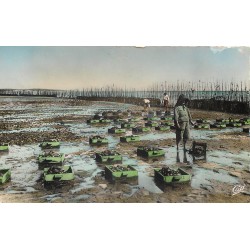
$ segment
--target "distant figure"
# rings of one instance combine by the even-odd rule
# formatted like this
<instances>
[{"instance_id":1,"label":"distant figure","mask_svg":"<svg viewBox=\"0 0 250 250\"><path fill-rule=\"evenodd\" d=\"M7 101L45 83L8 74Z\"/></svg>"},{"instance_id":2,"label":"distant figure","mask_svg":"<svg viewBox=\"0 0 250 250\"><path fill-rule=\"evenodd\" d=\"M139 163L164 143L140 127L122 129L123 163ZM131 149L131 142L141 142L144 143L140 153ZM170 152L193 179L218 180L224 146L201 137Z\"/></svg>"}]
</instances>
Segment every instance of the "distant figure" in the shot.
<instances>
[{"instance_id":1,"label":"distant figure","mask_svg":"<svg viewBox=\"0 0 250 250\"><path fill-rule=\"evenodd\" d=\"M179 144L181 140L183 140L184 148L184 152L186 149L186 143L190 138L190 124L193 125L194 125L192 121L192 120L188 107L186 106L189 101L188 97L187 99L183 94L181 94L178 99L176 104L174 108L174 121L176 129L176 140L177 150L179 150Z\"/></svg>"},{"instance_id":2,"label":"distant figure","mask_svg":"<svg viewBox=\"0 0 250 250\"><path fill-rule=\"evenodd\" d=\"M148 99L144 99L144 111L147 112L149 111L150 107L150 100Z\"/></svg>"},{"instance_id":3,"label":"distant figure","mask_svg":"<svg viewBox=\"0 0 250 250\"><path fill-rule=\"evenodd\" d=\"M170 99L168 95L166 94L168 93L164 93L163 98L163 105L165 108L165 112L168 112L168 108Z\"/></svg>"}]
</instances>

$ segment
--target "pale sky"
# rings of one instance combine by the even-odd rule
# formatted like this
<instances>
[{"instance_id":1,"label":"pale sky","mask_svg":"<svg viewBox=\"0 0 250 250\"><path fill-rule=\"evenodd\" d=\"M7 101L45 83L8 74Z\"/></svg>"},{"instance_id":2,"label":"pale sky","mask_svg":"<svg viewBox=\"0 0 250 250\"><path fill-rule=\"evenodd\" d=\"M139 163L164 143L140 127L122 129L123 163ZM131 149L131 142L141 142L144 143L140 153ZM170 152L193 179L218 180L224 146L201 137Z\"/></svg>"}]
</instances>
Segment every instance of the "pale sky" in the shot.
<instances>
[{"instance_id":1,"label":"pale sky","mask_svg":"<svg viewBox=\"0 0 250 250\"><path fill-rule=\"evenodd\" d=\"M247 81L249 78L249 48L245 47L226 48L216 47L147 47L143 48L127 47L71 47L0 47L0 88L40 88L63 89L80 89L86 87L101 87L114 84L119 87L144 88L156 83L167 81L175 83L177 80L192 81L207 81L216 80L231 81L232 79L238 81Z\"/></svg>"}]
</instances>

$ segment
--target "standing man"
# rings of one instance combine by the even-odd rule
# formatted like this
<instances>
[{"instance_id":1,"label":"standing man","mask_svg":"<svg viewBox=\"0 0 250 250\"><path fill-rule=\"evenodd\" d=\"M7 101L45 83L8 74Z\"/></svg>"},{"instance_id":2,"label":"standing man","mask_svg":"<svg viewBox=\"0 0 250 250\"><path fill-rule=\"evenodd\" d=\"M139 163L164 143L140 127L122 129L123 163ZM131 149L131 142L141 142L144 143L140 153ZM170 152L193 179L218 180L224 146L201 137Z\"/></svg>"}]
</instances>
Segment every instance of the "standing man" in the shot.
<instances>
[{"instance_id":1,"label":"standing man","mask_svg":"<svg viewBox=\"0 0 250 250\"><path fill-rule=\"evenodd\" d=\"M167 114L168 110L169 102L170 100L168 95L166 94L168 93L164 93L163 98L163 106L165 107L165 111Z\"/></svg>"},{"instance_id":2,"label":"standing man","mask_svg":"<svg viewBox=\"0 0 250 250\"><path fill-rule=\"evenodd\" d=\"M177 150L179 150L179 144L182 139L183 141L184 147L184 151L186 151L186 143L190 138L190 124L193 125L192 119L188 107L186 106L189 99L187 98L182 94L181 94L178 99L176 104L174 108L174 121L176 129L176 140Z\"/></svg>"},{"instance_id":3,"label":"standing man","mask_svg":"<svg viewBox=\"0 0 250 250\"><path fill-rule=\"evenodd\" d=\"M150 108L150 100L148 99L144 99L144 112L148 112Z\"/></svg>"}]
</instances>

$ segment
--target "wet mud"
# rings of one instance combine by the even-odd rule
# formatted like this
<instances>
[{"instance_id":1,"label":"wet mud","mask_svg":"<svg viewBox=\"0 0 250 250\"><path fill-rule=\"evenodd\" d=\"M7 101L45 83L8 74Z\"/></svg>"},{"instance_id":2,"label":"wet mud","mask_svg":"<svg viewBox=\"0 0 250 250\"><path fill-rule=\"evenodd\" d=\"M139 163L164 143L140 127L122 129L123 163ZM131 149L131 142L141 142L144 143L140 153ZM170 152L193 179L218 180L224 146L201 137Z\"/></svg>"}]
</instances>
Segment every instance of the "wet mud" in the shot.
<instances>
[{"instance_id":1,"label":"wet mud","mask_svg":"<svg viewBox=\"0 0 250 250\"><path fill-rule=\"evenodd\" d=\"M0 120L0 140L9 144L9 152L0 152L0 168L11 168L11 180L0 186L0 202L34 202L38 203L57 202L62 203L93 202L131 202L244 202L250 202L250 138L248 134L242 132L242 128L235 128L200 130L192 129L192 140L203 142L207 142L208 149L205 157L196 158L181 148L177 151L175 145L175 131L172 129L166 132L157 131L152 127L150 132L141 133L139 142L120 143L120 135L108 134L108 129L114 126L120 126L114 122L96 125L88 124L87 120L97 114L111 115L112 111L120 110L121 118L127 120L133 117L140 117L139 121L134 123L139 126L145 125L143 107L128 104L104 102L94 102L79 100L69 100L49 98L1 97ZM65 160L64 165L69 165L74 169L75 179L68 183L56 184L48 188L44 186L43 175L43 170L38 167L37 158L43 151L39 146L41 142L48 139L56 139L60 141L60 147L57 151L65 154ZM123 164L133 164L138 172L138 178L132 181L127 179L113 183L105 179L104 172L105 164L97 163L95 159L96 152L101 152L108 149L118 151L123 157ZM191 182L184 184L179 184L161 187L154 181L154 169L165 166L176 169L181 168L191 175ZM214 120L220 118L241 118L243 116L216 112L206 112L198 110L190 110L194 119L205 119ZM162 148L166 156L150 159L139 157L136 151L138 146L153 146ZM95 135L105 136L108 140L109 144L96 146L89 144L89 137ZM244 185L244 190L236 194L231 194L235 185ZM132 135L132 129L127 129L126 135ZM188 144L188 150L193 145L191 140Z\"/></svg>"}]
</instances>

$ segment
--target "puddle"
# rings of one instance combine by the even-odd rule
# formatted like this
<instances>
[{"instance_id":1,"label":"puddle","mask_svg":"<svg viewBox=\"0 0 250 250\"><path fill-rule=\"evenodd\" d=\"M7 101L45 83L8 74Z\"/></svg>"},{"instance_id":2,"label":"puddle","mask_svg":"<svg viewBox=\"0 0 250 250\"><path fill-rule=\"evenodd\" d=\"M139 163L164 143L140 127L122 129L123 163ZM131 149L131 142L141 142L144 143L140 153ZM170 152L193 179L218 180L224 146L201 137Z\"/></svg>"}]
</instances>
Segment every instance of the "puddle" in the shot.
<instances>
[{"instance_id":1,"label":"puddle","mask_svg":"<svg viewBox=\"0 0 250 250\"><path fill-rule=\"evenodd\" d=\"M230 184L237 184L241 182L235 177L228 175L228 172L226 171L220 170L220 172L218 173L214 172L211 170L197 167L193 167L193 176L191 180L191 186L196 189L201 188L201 185L208 187L210 189L212 188L211 183L212 180L214 180L225 183Z\"/></svg>"},{"instance_id":2,"label":"puddle","mask_svg":"<svg viewBox=\"0 0 250 250\"><path fill-rule=\"evenodd\" d=\"M146 134L140 135L142 141L143 140L148 140L153 141L158 140L171 139L175 138L175 133L171 131L169 132L161 132L163 133L159 132L159 133L153 132L149 133L151 134Z\"/></svg>"},{"instance_id":3,"label":"puddle","mask_svg":"<svg viewBox=\"0 0 250 250\"><path fill-rule=\"evenodd\" d=\"M106 133L107 133L108 127L93 126L82 123L78 124L71 124L67 126L69 126L69 130L74 133L80 135L84 135L89 136L94 134L98 135L102 135Z\"/></svg>"},{"instance_id":4,"label":"puddle","mask_svg":"<svg viewBox=\"0 0 250 250\"><path fill-rule=\"evenodd\" d=\"M45 199L49 202L53 201L55 198L61 198L61 194L59 193L55 193L57 194L47 195L39 198L44 199Z\"/></svg>"},{"instance_id":5,"label":"puddle","mask_svg":"<svg viewBox=\"0 0 250 250\"><path fill-rule=\"evenodd\" d=\"M208 152L207 157L207 158L209 162L213 162L222 165L220 166L224 166L236 168L240 169L249 170L250 164L250 153L248 152L242 152L235 154L225 151L211 151L213 152Z\"/></svg>"},{"instance_id":6,"label":"puddle","mask_svg":"<svg viewBox=\"0 0 250 250\"><path fill-rule=\"evenodd\" d=\"M29 132L52 132L57 131L57 130L49 126L42 126L42 127L26 128L15 130L0 130L0 133L4 134L7 133L14 133Z\"/></svg>"},{"instance_id":7,"label":"puddle","mask_svg":"<svg viewBox=\"0 0 250 250\"><path fill-rule=\"evenodd\" d=\"M38 169L38 165L36 163L36 157L37 151L39 147L37 146L27 145L29 146L21 146L23 147L15 146L11 146L9 153L5 155L0 158L0 165L11 169L11 181L6 191L9 193L17 192L15 187L27 187L21 192L34 192L33 188L27 188L34 186L37 182L40 177L42 172Z\"/></svg>"},{"instance_id":8,"label":"puddle","mask_svg":"<svg viewBox=\"0 0 250 250\"><path fill-rule=\"evenodd\" d=\"M230 132L241 132L242 130L242 128L232 128L226 127L228 128L220 129L213 129L205 130L199 129L191 129L191 137L195 140L212 140L210 139L216 140L220 140L217 138L213 138L215 137L219 134L221 133Z\"/></svg>"}]
</instances>

